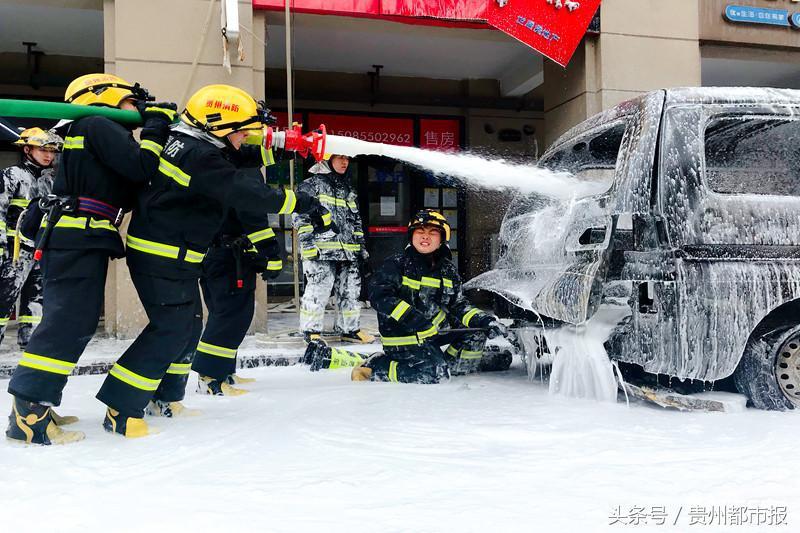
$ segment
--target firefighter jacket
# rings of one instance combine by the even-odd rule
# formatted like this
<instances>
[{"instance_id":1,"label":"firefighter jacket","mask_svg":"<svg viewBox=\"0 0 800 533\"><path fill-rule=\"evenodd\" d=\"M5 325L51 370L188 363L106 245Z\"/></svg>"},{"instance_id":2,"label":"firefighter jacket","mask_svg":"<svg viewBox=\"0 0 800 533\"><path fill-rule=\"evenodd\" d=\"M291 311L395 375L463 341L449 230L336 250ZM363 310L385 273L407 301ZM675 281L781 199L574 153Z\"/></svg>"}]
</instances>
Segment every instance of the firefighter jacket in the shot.
<instances>
[{"instance_id":1,"label":"firefighter jacket","mask_svg":"<svg viewBox=\"0 0 800 533\"><path fill-rule=\"evenodd\" d=\"M54 170L50 168L44 168L27 159L22 163L6 168L0 174L2 179L0 197L0 250L7 241L14 238L16 234L17 221L21 213L33 199L45 196L51 192L54 178Z\"/></svg>"},{"instance_id":2,"label":"firefighter jacket","mask_svg":"<svg viewBox=\"0 0 800 533\"><path fill-rule=\"evenodd\" d=\"M247 237L256 246L274 236L269 226L268 213L290 214L295 211L306 212L320 205L305 194L273 189L266 186L258 168L271 160L271 153L260 146L245 146L237 153L215 138L185 124L177 124L169 136L150 184L140 193L126 239L128 264L132 271L173 279L200 278L203 258L229 212L233 212Z\"/></svg>"},{"instance_id":3,"label":"firefighter jacket","mask_svg":"<svg viewBox=\"0 0 800 533\"><path fill-rule=\"evenodd\" d=\"M294 215L293 225L297 231L303 260L356 261L365 249L365 240L356 192L351 186L349 173L341 175L331 170L328 162L324 161L314 166L311 171L318 170L299 185L298 190L315 197L331 212L333 221L338 229L338 234L331 231L315 235L308 216Z\"/></svg>"},{"instance_id":4,"label":"firefighter jacket","mask_svg":"<svg viewBox=\"0 0 800 533\"><path fill-rule=\"evenodd\" d=\"M159 155L168 133L168 121L164 119L151 119L145 122L141 131L141 142L137 144L130 130L104 117L94 116L80 119L69 124L65 136L64 149L54 182L53 193L60 196L82 197L101 204L104 211L116 210L121 213L130 210L134 205L137 191L146 184L158 166ZM113 257L123 257L124 248L116 226L110 217L96 216L88 211L79 211L61 215L54 228L46 246L57 249L107 249Z\"/></svg>"},{"instance_id":5,"label":"firefighter jacket","mask_svg":"<svg viewBox=\"0 0 800 533\"><path fill-rule=\"evenodd\" d=\"M437 252L430 254L420 254L409 244L404 252L387 258L380 268L375 271L369 281L370 302L377 312L382 343L385 350L406 349L421 345L436 336L444 323L457 324L461 327L483 327L495 318L472 307L462 293L462 284L448 246L444 245Z\"/></svg>"},{"instance_id":6,"label":"firefighter jacket","mask_svg":"<svg viewBox=\"0 0 800 533\"><path fill-rule=\"evenodd\" d=\"M228 249L215 251L212 258L207 256L204 268L208 269L213 262L216 267L221 267L231 273L236 265L236 254L242 252L240 259L244 267L260 272L282 269L281 246L273 229L267 227L253 234L249 234L234 208L229 208L225 214L224 219L219 231L212 240L212 248L219 248ZM253 152L255 148L244 146L241 151L231 152L231 161L239 168L258 168L262 165L269 166L282 156L271 152L266 152L266 160L262 160L259 153L257 159ZM253 244L249 248L239 251L237 242L241 239L246 239L246 243Z\"/></svg>"}]
</instances>

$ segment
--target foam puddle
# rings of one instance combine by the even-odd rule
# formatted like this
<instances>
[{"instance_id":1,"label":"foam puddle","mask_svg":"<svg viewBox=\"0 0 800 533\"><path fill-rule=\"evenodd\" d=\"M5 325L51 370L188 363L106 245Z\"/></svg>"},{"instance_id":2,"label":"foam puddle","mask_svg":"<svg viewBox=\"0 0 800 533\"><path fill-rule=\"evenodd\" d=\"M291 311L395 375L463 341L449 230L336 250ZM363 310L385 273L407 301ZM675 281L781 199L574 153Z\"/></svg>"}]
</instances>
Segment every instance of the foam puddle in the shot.
<instances>
[{"instance_id":1,"label":"foam puddle","mask_svg":"<svg viewBox=\"0 0 800 533\"><path fill-rule=\"evenodd\" d=\"M494 159L472 154L434 151L411 147L390 145L370 142L343 136L327 135L325 152L351 156L366 155L378 155L400 160L440 175L458 179L468 187L487 189L515 189L525 193L537 193L548 197L562 200L590 195L607 189L608 185L577 180L568 172L556 172L533 165L514 164L502 159Z\"/></svg>"}]
</instances>

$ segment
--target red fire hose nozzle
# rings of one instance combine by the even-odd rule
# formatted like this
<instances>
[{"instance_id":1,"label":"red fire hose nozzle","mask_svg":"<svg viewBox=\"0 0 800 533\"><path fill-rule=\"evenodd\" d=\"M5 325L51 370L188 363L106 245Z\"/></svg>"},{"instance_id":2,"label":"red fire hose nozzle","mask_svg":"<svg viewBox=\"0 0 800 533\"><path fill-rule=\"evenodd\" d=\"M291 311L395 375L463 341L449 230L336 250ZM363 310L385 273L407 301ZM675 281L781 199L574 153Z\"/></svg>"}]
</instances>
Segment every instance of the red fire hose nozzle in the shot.
<instances>
[{"instance_id":1,"label":"red fire hose nozzle","mask_svg":"<svg viewBox=\"0 0 800 533\"><path fill-rule=\"evenodd\" d=\"M282 136L284 140L283 145L283 149L296 152L305 157L312 155L318 161L324 158L326 143L326 126L322 123L317 130L303 134L299 124L295 124L293 127L282 132L275 132L268 126L265 138L265 145L269 147L273 145L273 139L277 139Z\"/></svg>"}]
</instances>

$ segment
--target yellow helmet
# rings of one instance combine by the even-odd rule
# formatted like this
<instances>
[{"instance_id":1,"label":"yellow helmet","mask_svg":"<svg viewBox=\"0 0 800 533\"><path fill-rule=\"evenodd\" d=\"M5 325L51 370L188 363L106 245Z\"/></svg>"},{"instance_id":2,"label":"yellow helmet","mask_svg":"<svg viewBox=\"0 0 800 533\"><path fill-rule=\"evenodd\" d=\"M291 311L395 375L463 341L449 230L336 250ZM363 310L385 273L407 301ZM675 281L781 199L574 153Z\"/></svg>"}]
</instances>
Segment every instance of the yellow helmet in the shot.
<instances>
[{"instance_id":1,"label":"yellow helmet","mask_svg":"<svg viewBox=\"0 0 800 533\"><path fill-rule=\"evenodd\" d=\"M50 131L46 131L37 127L32 127L21 132L19 138L14 144L20 146L28 146L37 147L59 151L62 149L64 141L60 136Z\"/></svg>"},{"instance_id":2,"label":"yellow helmet","mask_svg":"<svg viewBox=\"0 0 800 533\"><path fill-rule=\"evenodd\" d=\"M227 85L218 84L203 87L193 94L189 99L181 116L182 120L186 123L209 133L221 139L234 131L245 130L261 130L265 125L265 110L255 99L242 89Z\"/></svg>"},{"instance_id":3,"label":"yellow helmet","mask_svg":"<svg viewBox=\"0 0 800 533\"><path fill-rule=\"evenodd\" d=\"M99 74L89 74L81 76L72 81L65 92L65 102L74 104L118 107L123 100L130 98L140 98L137 94L141 89L138 84L134 85L119 77L111 74L97 73Z\"/></svg>"},{"instance_id":4,"label":"yellow helmet","mask_svg":"<svg viewBox=\"0 0 800 533\"><path fill-rule=\"evenodd\" d=\"M439 229L443 235L443 244L447 244L451 237L451 228L448 221L444 215L432 209L422 209L416 213L408 225L408 236L410 240L414 230L427 226L433 226Z\"/></svg>"}]
</instances>

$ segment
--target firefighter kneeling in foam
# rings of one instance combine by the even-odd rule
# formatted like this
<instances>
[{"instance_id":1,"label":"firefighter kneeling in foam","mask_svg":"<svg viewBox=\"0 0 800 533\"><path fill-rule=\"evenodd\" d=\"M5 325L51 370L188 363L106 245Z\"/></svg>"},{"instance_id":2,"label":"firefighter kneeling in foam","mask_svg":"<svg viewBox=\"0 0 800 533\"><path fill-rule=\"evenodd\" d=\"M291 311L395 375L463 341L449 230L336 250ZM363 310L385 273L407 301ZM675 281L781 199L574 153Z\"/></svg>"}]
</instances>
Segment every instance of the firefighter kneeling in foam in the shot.
<instances>
[{"instance_id":1,"label":"firefighter kneeling in foam","mask_svg":"<svg viewBox=\"0 0 800 533\"><path fill-rule=\"evenodd\" d=\"M370 302L377 312L384 353L373 354L365 361L357 354L329 347L321 340L312 341L306 350L304 362L311 365L311 370L353 366L352 377L354 381L387 381L409 383L437 383L453 374L461 374L481 370L506 370L511 362L506 357L484 352L485 339L508 334L506 327L493 316L471 306L461 291L461 281L449 248L450 227L444 215L432 210L422 210L417 213L408 225L409 243L403 252L389 257L368 281ZM457 329L469 328L475 330L446 332L450 325Z\"/></svg>"}]
</instances>

